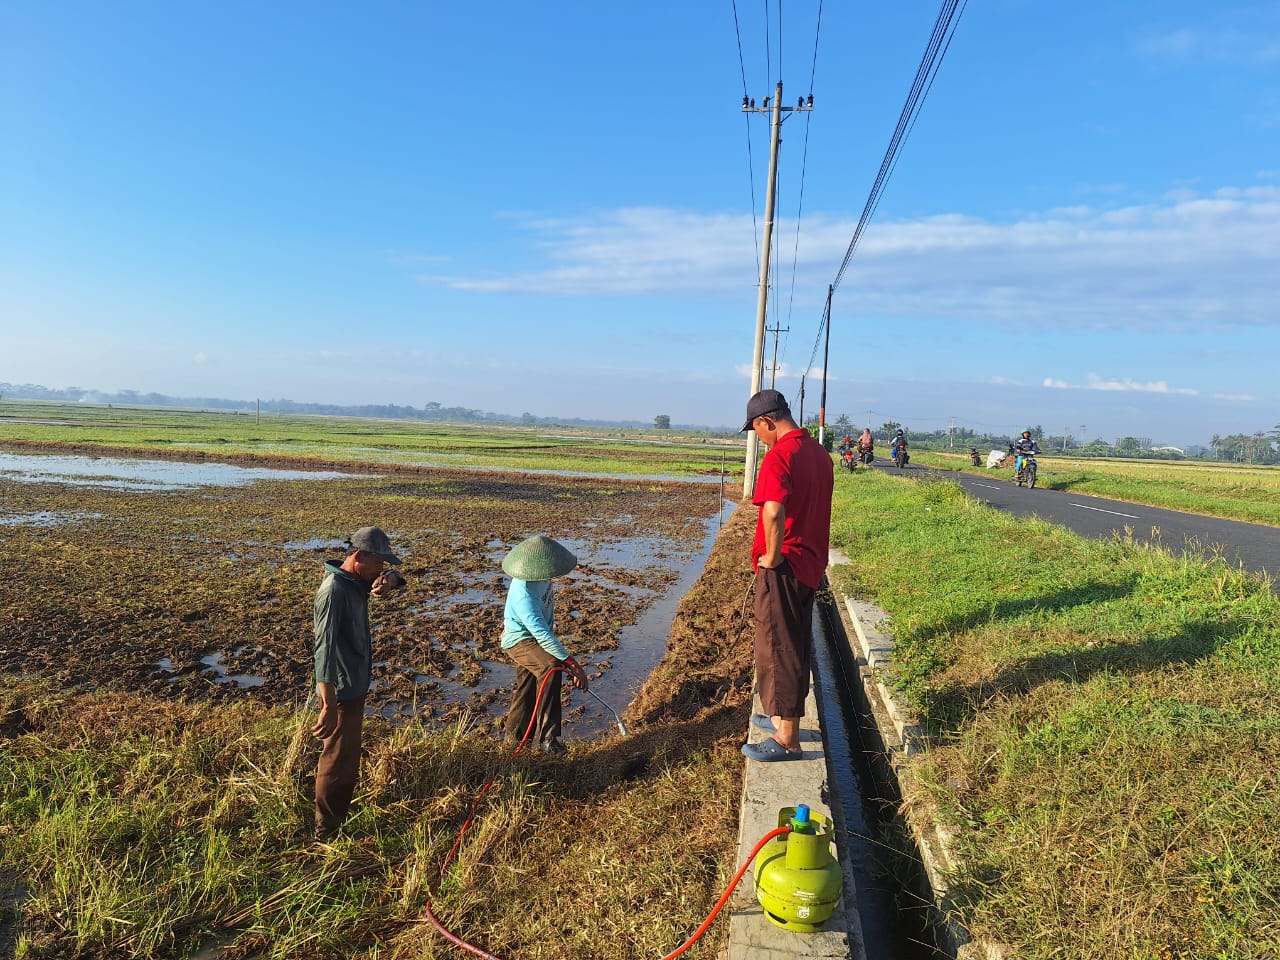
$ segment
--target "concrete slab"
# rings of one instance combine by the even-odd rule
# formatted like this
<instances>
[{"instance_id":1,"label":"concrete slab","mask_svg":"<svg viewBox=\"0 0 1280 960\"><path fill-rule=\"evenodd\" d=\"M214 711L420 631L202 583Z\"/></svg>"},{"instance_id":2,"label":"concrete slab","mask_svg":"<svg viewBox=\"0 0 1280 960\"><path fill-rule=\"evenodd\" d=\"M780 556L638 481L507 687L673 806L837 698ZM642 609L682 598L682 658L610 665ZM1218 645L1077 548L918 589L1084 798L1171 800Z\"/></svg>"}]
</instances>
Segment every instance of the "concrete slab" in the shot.
<instances>
[{"instance_id":1,"label":"concrete slab","mask_svg":"<svg viewBox=\"0 0 1280 960\"><path fill-rule=\"evenodd\" d=\"M815 812L831 819L826 763L818 705L811 690L801 728L802 759L775 763L746 761L741 805L738 865L744 862L759 839L777 826L780 809L805 803ZM801 960L805 958L853 958L859 960L862 956L860 927L850 871L836 849L845 871L841 905L818 933L802 933L785 930L770 922L755 897L754 862L729 902L730 919L728 960ZM768 734L752 727L748 738L753 742L766 738ZM752 712L759 713L762 709L757 695Z\"/></svg>"}]
</instances>

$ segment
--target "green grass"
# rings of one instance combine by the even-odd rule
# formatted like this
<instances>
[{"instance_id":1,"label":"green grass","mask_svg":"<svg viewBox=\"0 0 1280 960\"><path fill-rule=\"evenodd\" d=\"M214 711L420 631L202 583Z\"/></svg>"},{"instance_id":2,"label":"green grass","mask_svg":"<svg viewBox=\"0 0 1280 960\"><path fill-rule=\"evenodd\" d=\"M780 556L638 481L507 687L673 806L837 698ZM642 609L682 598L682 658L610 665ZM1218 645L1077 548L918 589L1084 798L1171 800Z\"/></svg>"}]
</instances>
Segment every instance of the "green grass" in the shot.
<instances>
[{"instance_id":1,"label":"green grass","mask_svg":"<svg viewBox=\"0 0 1280 960\"><path fill-rule=\"evenodd\" d=\"M0 889L22 884L21 926L11 947L16 960L59 957L181 957L207 942L226 944L219 956L280 958L447 957L457 954L421 920L427 899L449 929L505 956L533 956L549 941L567 958L659 956L679 946L709 912L732 870L741 767L734 744L698 744L697 731L681 726L634 746L618 741L578 746L570 763L507 760L496 743L460 725L443 731L373 723L350 830L365 839L341 838L328 847L308 847L310 741L294 737L301 716L254 706L210 708L150 704L127 697L57 694L28 682L0 685L0 712L8 731L0 741L0 834L4 848ZM473 822L456 864L434 897L438 872L478 788L495 773L500 779ZM654 753L649 772L636 780L625 771L637 749ZM724 941L723 925L686 955L709 958ZM668 834L696 809L696 828ZM5 911L0 910L0 951L4 942Z\"/></svg>"},{"instance_id":2,"label":"green grass","mask_svg":"<svg viewBox=\"0 0 1280 960\"><path fill-rule=\"evenodd\" d=\"M1045 453L1038 458L1038 485L1050 489L1065 490L1223 518L1280 526L1280 467L1176 461L1107 460L1057 457ZM911 459L915 464L1007 479L1009 472L970 466L967 455L913 450Z\"/></svg>"},{"instance_id":3,"label":"green grass","mask_svg":"<svg viewBox=\"0 0 1280 960\"><path fill-rule=\"evenodd\" d=\"M980 505L949 482L914 482L876 474L838 478L832 537L853 559L835 575L847 591L876 601L889 612L895 644L892 684L922 715L932 746L903 769L908 811L943 821L954 831L959 865L952 879L952 907L973 934L1014 945L1023 958L1236 958L1274 956L1280 949L1280 684L1280 603L1268 583L1211 560L1183 557L1121 540L1090 542L1044 522L1015 520Z\"/></svg>"},{"instance_id":4,"label":"green grass","mask_svg":"<svg viewBox=\"0 0 1280 960\"><path fill-rule=\"evenodd\" d=\"M484 423L462 425L432 422L230 412L10 401L0 402L0 443L42 445L171 454L205 454L220 458L241 455L300 461L349 461L450 466L472 466L614 474L713 475L742 476L744 449L739 439L710 436L672 436L670 431L567 427L523 427Z\"/></svg>"}]
</instances>

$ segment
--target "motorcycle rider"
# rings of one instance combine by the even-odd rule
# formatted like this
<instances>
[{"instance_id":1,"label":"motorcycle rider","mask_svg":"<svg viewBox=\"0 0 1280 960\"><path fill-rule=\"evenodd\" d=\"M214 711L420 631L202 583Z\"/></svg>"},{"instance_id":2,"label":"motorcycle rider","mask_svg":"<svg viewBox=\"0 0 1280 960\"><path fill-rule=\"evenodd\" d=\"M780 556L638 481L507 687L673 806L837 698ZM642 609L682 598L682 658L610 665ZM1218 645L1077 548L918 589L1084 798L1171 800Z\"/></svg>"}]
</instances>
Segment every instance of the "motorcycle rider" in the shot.
<instances>
[{"instance_id":1,"label":"motorcycle rider","mask_svg":"<svg viewBox=\"0 0 1280 960\"><path fill-rule=\"evenodd\" d=\"M858 448L861 454L868 455L873 453L874 445L874 440L870 428L866 427L860 436L858 442ZM865 456L864 461L869 462Z\"/></svg>"},{"instance_id":2,"label":"motorcycle rider","mask_svg":"<svg viewBox=\"0 0 1280 960\"><path fill-rule=\"evenodd\" d=\"M891 442L891 459L896 459L899 447L906 448L907 442L902 428L898 428Z\"/></svg>"},{"instance_id":3,"label":"motorcycle rider","mask_svg":"<svg viewBox=\"0 0 1280 960\"><path fill-rule=\"evenodd\" d=\"M1027 455L1039 455L1041 451L1036 442L1032 437L1030 430L1024 430L1013 446L1013 451L1016 455L1015 462L1015 480L1023 472Z\"/></svg>"},{"instance_id":4,"label":"motorcycle rider","mask_svg":"<svg viewBox=\"0 0 1280 960\"><path fill-rule=\"evenodd\" d=\"M981 457L976 447L971 447L969 453L972 466L979 466L981 462Z\"/></svg>"}]
</instances>

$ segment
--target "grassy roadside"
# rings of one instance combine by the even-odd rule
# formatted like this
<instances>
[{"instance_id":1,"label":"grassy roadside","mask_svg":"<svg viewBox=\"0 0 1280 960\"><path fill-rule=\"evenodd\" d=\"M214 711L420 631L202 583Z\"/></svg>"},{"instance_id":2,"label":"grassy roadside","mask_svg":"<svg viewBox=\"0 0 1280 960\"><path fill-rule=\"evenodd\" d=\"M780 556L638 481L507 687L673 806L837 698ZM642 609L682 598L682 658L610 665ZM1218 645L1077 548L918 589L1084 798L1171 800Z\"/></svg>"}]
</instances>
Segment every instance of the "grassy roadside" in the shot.
<instances>
[{"instance_id":1,"label":"grassy roadside","mask_svg":"<svg viewBox=\"0 0 1280 960\"><path fill-rule=\"evenodd\" d=\"M983 507L948 482L905 482L896 477L868 474L838 477L832 538L853 560L834 574L842 588L888 609L896 642L894 683L923 716L933 746L907 765L904 786L908 815L940 821L953 831L959 860L952 891L957 918L977 936L1012 945L1025 960L1111 957L1142 960L1273 957L1280 951L1280 619L1280 603L1267 584L1217 564L1124 542L1093 543L1040 521L1017 521Z\"/></svg>"},{"instance_id":2,"label":"grassy roadside","mask_svg":"<svg viewBox=\"0 0 1280 960\"><path fill-rule=\"evenodd\" d=\"M1038 485L1051 489L1066 490L1135 503L1280 527L1280 471L1277 467L1173 461L1106 460L1055 457L1047 453L1038 458ZM912 464L1007 479L1008 471L971 467L967 455L912 450Z\"/></svg>"},{"instance_id":3,"label":"grassy roadside","mask_svg":"<svg viewBox=\"0 0 1280 960\"><path fill-rule=\"evenodd\" d=\"M583 473L697 475L725 474L742 477L742 445L719 438L671 436L670 431L532 427L484 423L460 425L441 422L266 414L260 417L234 412L4 401L0 409L0 443L14 452L37 449L48 452L185 457L208 456L234 463L240 457L289 463L372 463L567 471Z\"/></svg>"},{"instance_id":4,"label":"grassy roadside","mask_svg":"<svg viewBox=\"0 0 1280 960\"><path fill-rule=\"evenodd\" d=\"M143 701L124 694L67 693L11 677L0 684L0 953L17 957L183 957L201 946L219 945L219 958L442 958L460 955L422 920L422 907L476 789L496 772L502 777L469 830L458 860L432 904L447 927L500 956L599 958L659 957L681 945L709 912L734 869L742 760L738 750L750 698L750 645L742 639L742 599L751 576L746 561L753 517L740 510L725 526L704 574L681 605L664 662L627 715L633 736L575 745L568 761L508 760L494 742L463 723L436 732L416 723L394 726L373 719L350 836L319 849L306 843L313 750L309 738L296 736L300 714L251 704L222 705ZM727 925L721 921L684 956L714 958L727 940Z\"/></svg>"}]
</instances>

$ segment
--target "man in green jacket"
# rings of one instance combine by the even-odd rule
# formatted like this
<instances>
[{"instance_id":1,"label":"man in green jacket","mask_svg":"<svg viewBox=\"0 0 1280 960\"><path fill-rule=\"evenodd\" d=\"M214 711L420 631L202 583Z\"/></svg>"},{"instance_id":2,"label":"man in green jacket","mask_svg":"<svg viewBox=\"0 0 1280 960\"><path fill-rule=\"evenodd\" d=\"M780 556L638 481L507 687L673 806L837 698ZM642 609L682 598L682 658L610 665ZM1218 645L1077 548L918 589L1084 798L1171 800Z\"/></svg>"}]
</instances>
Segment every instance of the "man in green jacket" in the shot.
<instances>
[{"instance_id":1,"label":"man in green jacket","mask_svg":"<svg viewBox=\"0 0 1280 960\"><path fill-rule=\"evenodd\" d=\"M383 572L386 564L399 564L386 534L377 527L363 527L351 536L347 555L341 564L325 562L326 574L314 600L314 674L319 715L310 732L323 743L315 779L315 829L318 840L331 839L346 819L358 777L365 699L371 683L372 655L368 609L368 596L383 597L405 582L396 571Z\"/></svg>"}]
</instances>

